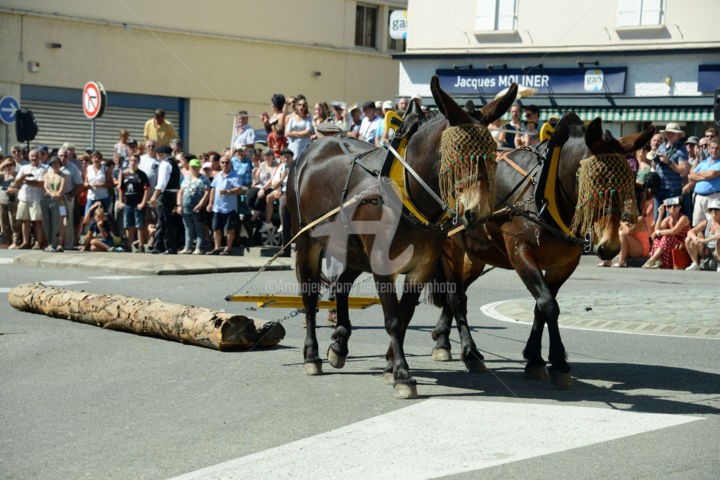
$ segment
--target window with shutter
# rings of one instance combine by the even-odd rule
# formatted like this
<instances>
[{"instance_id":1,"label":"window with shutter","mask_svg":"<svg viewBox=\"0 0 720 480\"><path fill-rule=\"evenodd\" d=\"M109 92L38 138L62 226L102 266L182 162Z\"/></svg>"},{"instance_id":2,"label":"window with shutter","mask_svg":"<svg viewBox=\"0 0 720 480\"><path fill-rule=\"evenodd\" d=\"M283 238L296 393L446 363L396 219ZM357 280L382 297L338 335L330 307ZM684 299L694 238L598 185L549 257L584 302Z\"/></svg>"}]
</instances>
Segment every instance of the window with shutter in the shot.
<instances>
[{"instance_id":1,"label":"window with shutter","mask_svg":"<svg viewBox=\"0 0 720 480\"><path fill-rule=\"evenodd\" d=\"M664 20L664 0L618 0L617 23L617 27L653 26L662 25Z\"/></svg>"},{"instance_id":2,"label":"window with shutter","mask_svg":"<svg viewBox=\"0 0 720 480\"><path fill-rule=\"evenodd\" d=\"M475 30L480 32L485 31L511 31L516 29L517 12L517 0L476 0L475 23Z\"/></svg>"}]
</instances>

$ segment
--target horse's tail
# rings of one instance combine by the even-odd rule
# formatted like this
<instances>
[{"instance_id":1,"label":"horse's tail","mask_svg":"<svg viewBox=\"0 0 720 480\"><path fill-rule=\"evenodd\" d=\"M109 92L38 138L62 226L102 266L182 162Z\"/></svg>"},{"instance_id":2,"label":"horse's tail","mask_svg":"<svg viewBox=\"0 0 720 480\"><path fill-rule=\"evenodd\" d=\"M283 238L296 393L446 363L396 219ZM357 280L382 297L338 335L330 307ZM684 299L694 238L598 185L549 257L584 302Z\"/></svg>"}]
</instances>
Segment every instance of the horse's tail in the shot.
<instances>
[{"instance_id":1,"label":"horse's tail","mask_svg":"<svg viewBox=\"0 0 720 480\"><path fill-rule=\"evenodd\" d=\"M447 302L446 294L448 291L448 279L443 262L443 255L440 255L436 263L435 269L432 276L427 285L427 302L441 309Z\"/></svg>"}]
</instances>

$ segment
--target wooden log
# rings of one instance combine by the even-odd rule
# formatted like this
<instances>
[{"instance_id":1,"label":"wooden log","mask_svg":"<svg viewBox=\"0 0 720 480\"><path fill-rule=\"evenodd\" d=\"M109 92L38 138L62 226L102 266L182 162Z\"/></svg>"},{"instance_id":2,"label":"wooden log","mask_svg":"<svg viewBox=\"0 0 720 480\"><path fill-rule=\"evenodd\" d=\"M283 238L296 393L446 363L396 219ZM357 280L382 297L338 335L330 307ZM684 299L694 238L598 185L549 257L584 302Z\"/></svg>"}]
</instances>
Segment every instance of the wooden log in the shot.
<instances>
[{"instance_id":1,"label":"wooden log","mask_svg":"<svg viewBox=\"0 0 720 480\"><path fill-rule=\"evenodd\" d=\"M94 325L104 328L124 331L197 345L222 351L244 349L256 346L267 347L278 344L285 334L283 326L277 322L256 321L243 315L235 315L203 308L154 300L146 300L120 295L105 295L71 290L36 284L25 284L14 287L8 294L9 303L16 309Z\"/></svg>"}]
</instances>

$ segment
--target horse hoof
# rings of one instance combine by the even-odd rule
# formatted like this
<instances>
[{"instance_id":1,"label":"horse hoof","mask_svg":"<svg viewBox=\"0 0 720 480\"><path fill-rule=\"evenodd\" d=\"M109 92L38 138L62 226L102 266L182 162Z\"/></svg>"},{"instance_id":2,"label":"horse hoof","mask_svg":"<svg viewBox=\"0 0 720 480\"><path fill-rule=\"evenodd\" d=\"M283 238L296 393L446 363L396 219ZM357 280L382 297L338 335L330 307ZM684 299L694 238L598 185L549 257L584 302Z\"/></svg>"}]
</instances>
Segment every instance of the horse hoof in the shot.
<instances>
[{"instance_id":1,"label":"horse hoof","mask_svg":"<svg viewBox=\"0 0 720 480\"><path fill-rule=\"evenodd\" d=\"M471 360L465 361L466 369L467 367L468 372L475 373L484 373L488 371L483 359L475 359Z\"/></svg>"},{"instance_id":2,"label":"horse hoof","mask_svg":"<svg viewBox=\"0 0 720 480\"><path fill-rule=\"evenodd\" d=\"M544 380L549 378L548 369L543 365L536 366L527 366L525 369L525 376L527 379L540 380Z\"/></svg>"},{"instance_id":3,"label":"horse hoof","mask_svg":"<svg viewBox=\"0 0 720 480\"><path fill-rule=\"evenodd\" d=\"M394 399L411 399L418 397L416 384L396 383L394 387Z\"/></svg>"},{"instance_id":4,"label":"horse hoof","mask_svg":"<svg viewBox=\"0 0 720 480\"><path fill-rule=\"evenodd\" d=\"M432 351L432 360L440 362L448 362L452 361L452 357L451 353L449 349L439 348L434 348Z\"/></svg>"},{"instance_id":5,"label":"horse hoof","mask_svg":"<svg viewBox=\"0 0 720 480\"><path fill-rule=\"evenodd\" d=\"M383 377L384 382L386 385L390 385L394 384L394 376L392 372L384 372Z\"/></svg>"},{"instance_id":6,"label":"horse hoof","mask_svg":"<svg viewBox=\"0 0 720 480\"><path fill-rule=\"evenodd\" d=\"M312 362L310 363L304 363L304 374L308 376L315 376L322 375L322 362Z\"/></svg>"},{"instance_id":7,"label":"horse hoof","mask_svg":"<svg viewBox=\"0 0 720 480\"><path fill-rule=\"evenodd\" d=\"M331 348L329 348L327 354L329 364L334 368L339 369L343 368L345 364L346 357L342 356L338 354Z\"/></svg>"},{"instance_id":8,"label":"horse hoof","mask_svg":"<svg viewBox=\"0 0 720 480\"><path fill-rule=\"evenodd\" d=\"M552 384L556 387L560 389L569 389L572 385L573 381L570 372L560 372L551 370L550 375Z\"/></svg>"}]
</instances>

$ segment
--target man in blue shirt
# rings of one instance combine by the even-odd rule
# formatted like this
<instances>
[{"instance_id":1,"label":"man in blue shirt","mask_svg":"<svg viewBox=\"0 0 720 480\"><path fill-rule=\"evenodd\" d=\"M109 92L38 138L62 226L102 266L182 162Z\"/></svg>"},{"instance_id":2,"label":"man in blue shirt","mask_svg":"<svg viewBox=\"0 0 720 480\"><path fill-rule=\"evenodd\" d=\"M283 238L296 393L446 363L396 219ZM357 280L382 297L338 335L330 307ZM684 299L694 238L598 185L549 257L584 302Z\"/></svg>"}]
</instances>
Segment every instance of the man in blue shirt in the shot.
<instances>
[{"instance_id":1,"label":"man in blue shirt","mask_svg":"<svg viewBox=\"0 0 720 480\"><path fill-rule=\"evenodd\" d=\"M243 186L250 187L253 182L252 174L254 165L251 159L247 155L247 149L244 147L236 149L231 159L233 171L239 175Z\"/></svg>"},{"instance_id":2,"label":"man in blue shirt","mask_svg":"<svg viewBox=\"0 0 720 480\"><path fill-rule=\"evenodd\" d=\"M654 216L657 220L658 209L665 199L682 195L682 177L688 174L689 169L688 156L687 152L680 140L684 137L684 132L677 123L672 122L667 124L666 129L659 132L664 135L667 142L660 146L653 165L661 180L660 189L655 193L654 208ZM692 204L690 196L686 195L683 199L682 208L686 215L691 216Z\"/></svg>"},{"instance_id":3,"label":"man in blue shirt","mask_svg":"<svg viewBox=\"0 0 720 480\"><path fill-rule=\"evenodd\" d=\"M241 178L232 168L231 160L224 156L220 161L221 171L215 175L211 185L210 197L208 202L207 211L213 213L212 224L214 248L206 254L210 255L229 255L235 239L235 231L238 221L238 195L248 190L243 184ZM226 249L221 248L222 244L223 230L227 236Z\"/></svg>"},{"instance_id":4,"label":"man in blue shirt","mask_svg":"<svg viewBox=\"0 0 720 480\"><path fill-rule=\"evenodd\" d=\"M688 176L689 180L694 183L694 187L695 197L693 215L693 226L697 225L705 219L708 212L708 205L711 200L716 199L720 199L720 140L714 139L709 141L708 148L709 155L704 161L700 162Z\"/></svg>"}]
</instances>

